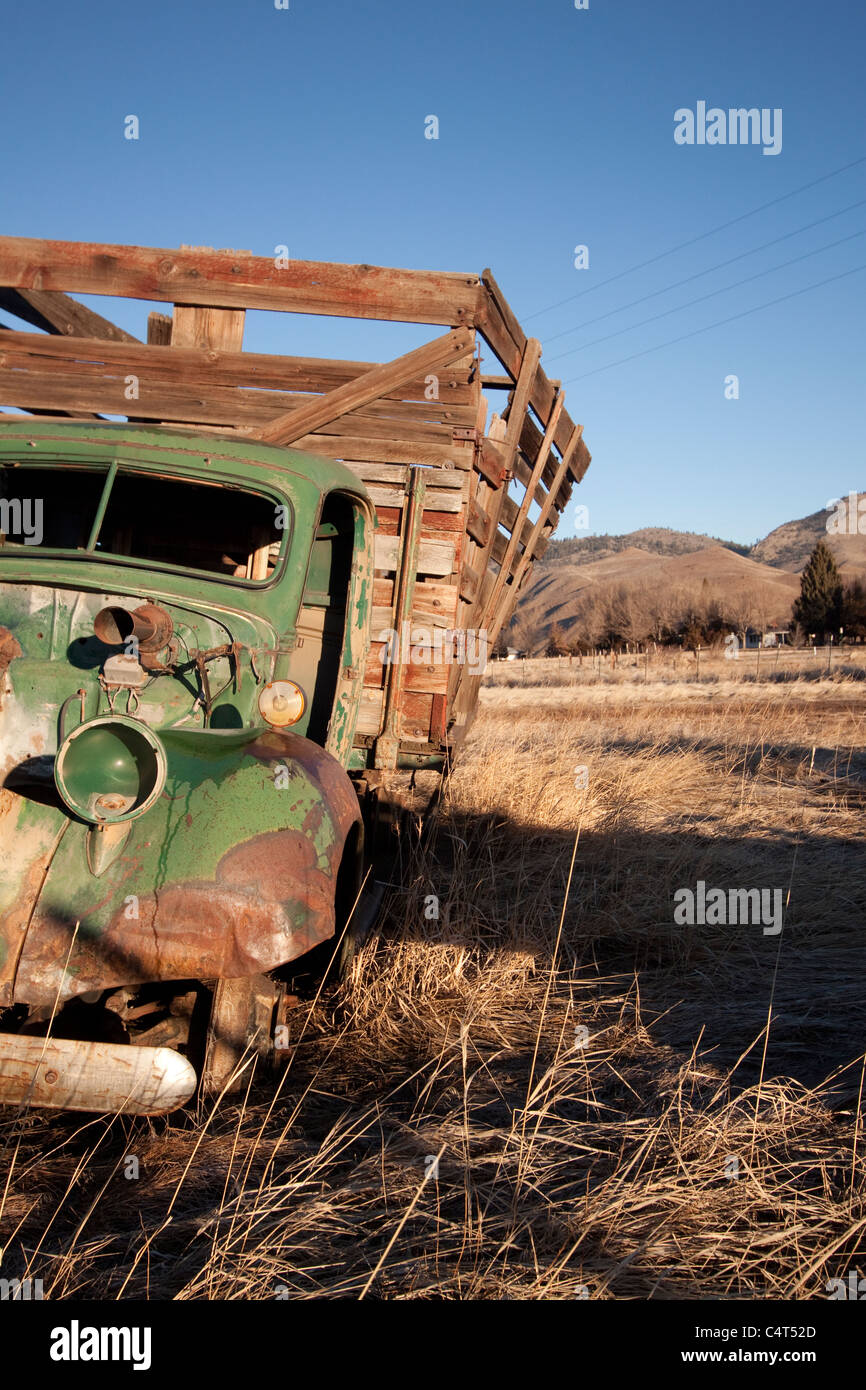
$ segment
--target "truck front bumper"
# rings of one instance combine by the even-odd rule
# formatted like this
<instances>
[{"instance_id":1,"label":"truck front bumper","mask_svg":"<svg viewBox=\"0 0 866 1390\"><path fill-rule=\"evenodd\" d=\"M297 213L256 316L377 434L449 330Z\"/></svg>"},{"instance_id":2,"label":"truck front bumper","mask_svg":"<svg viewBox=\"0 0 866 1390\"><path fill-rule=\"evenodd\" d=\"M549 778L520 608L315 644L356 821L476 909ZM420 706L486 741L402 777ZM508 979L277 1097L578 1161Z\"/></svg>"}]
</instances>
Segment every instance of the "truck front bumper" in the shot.
<instances>
[{"instance_id":1,"label":"truck front bumper","mask_svg":"<svg viewBox=\"0 0 866 1390\"><path fill-rule=\"evenodd\" d=\"M186 1058L169 1048L75 1041L0 1033L0 1106L54 1108L98 1113L163 1114L182 1106L193 1095L197 1082L195 1070Z\"/></svg>"}]
</instances>

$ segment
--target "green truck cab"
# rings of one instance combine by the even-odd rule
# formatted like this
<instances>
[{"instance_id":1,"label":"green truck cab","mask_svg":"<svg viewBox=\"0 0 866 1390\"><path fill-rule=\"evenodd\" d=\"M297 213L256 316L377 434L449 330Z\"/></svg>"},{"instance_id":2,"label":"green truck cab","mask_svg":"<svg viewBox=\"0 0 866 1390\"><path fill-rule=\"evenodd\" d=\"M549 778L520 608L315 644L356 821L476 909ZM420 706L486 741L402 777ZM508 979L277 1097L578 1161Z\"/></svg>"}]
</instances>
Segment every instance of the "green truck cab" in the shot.
<instances>
[{"instance_id":1,"label":"green truck cab","mask_svg":"<svg viewBox=\"0 0 866 1390\"><path fill-rule=\"evenodd\" d=\"M0 1005L22 1061L1 1099L16 1100L28 1056L44 1045L39 1024L58 1014L53 1034L62 1043L65 1005L82 999L109 1011L124 1040L112 1047L97 1037L93 1066L59 1097L42 1078L60 1072L51 1061L27 1080L30 1103L150 1110L176 1104L196 1081L180 1054L149 1057L141 1096L105 1079L130 1036L131 1016L143 1020L139 986L199 981L251 980L273 972L334 935L341 887L356 885L363 842L359 801L347 772L369 635L374 515L365 487L346 467L288 449L125 424L0 422L0 924ZM153 1070L167 1069L161 1098ZM165 992L150 1013L164 1016Z\"/></svg>"}]
</instances>

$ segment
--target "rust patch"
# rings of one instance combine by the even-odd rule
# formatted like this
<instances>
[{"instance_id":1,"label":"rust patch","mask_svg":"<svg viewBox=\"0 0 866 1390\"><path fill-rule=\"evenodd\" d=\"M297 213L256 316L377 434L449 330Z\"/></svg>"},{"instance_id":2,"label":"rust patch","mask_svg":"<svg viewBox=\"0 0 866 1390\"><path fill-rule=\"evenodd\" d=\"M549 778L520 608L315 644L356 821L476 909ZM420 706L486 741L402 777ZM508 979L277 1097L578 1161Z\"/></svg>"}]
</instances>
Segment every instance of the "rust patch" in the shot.
<instances>
[{"instance_id":1,"label":"rust patch","mask_svg":"<svg viewBox=\"0 0 866 1390\"><path fill-rule=\"evenodd\" d=\"M36 1004L83 991L160 979L195 978L233 978L265 972L299 956L334 933L334 888L342 845L334 844L328 873L318 867L313 845L300 830L268 832L224 854L213 881L175 885L140 899L138 919L129 920L120 908L103 934L90 940L79 935L71 964L75 984L70 988L62 978L61 966L69 951L70 924L45 911L35 923L16 978L15 998Z\"/></svg>"},{"instance_id":2,"label":"rust patch","mask_svg":"<svg viewBox=\"0 0 866 1390\"><path fill-rule=\"evenodd\" d=\"M7 1006L13 1002L16 969L25 941L25 935L44 880L65 828L65 823L59 835L54 838L53 842L33 858L28 865L16 898L3 915L0 929L4 949L0 961L0 1005ZM17 805L19 799L6 789L0 789L0 820L5 819Z\"/></svg>"},{"instance_id":3,"label":"rust patch","mask_svg":"<svg viewBox=\"0 0 866 1390\"><path fill-rule=\"evenodd\" d=\"M89 990L168 979L237 978L267 972L296 958L335 933L335 882L344 844L352 825L360 820L359 802L347 773L326 750L287 730L266 733L247 748L259 761L291 760L301 765L320 794L301 826L265 832L229 848L218 862L213 879L176 883L139 896L137 916L130 918L125 905L118 908L102 933L79 930L66 977L64 970L75 922L60 909L41 904L33 917L15 980L14 999L35 1005ZM333 838L327 837L326 862L320 862L316 833L326 812L333 824ZM126 878L125 892L134 891L133 873Z\"/></svg>"},{"instance_id":4,"label":"rust patch","mask_svg":"<svg viewBox=\"0 0 866 1390\"><path fill-rule=\"evenodd\" d=\"M16 638L6 627L0 626L0 708L2 708L2 698L5 693L5 680L8 669L12 661L22 655L22 650Z\"/></svg>"}]
</instances>

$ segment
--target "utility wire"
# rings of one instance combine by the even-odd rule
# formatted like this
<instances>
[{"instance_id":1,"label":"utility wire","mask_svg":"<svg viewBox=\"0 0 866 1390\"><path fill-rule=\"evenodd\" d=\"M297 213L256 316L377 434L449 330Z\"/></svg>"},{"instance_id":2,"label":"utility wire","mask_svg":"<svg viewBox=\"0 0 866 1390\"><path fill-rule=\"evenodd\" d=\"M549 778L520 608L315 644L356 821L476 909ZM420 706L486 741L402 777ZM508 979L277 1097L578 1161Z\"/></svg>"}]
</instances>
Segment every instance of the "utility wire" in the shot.
<instances>
[{"instance_id":1,"label":"utility wire","mask_svg":"<svg viewBox=\"0 0 866 1390\"><path fill-rule=\"evenodd\" d=\"M553 361L557 361L593 346L652 323L736 288L795 264L866 234L866 227L836 241L814 249L784 262L715 290L662 312L585 343L554 356Z\"/></svg>"},{"instance_id":2,"label":"utility wire","mask_svg":"<svg viewBox=\"0 0 866 1390\"><path fill-rule=\"evenodd\" d=\"M657 262L706 238L741 222L761 212L866 162L866 155L840 167L783 195L653 256L610 277L525 317L523 321L528 322L582 296Z\"/></svg>"},{"instance_id":3,"label":"utility wire","mask_svg":"<svg viewBox=\"0 0 866 1390\"><path fill-rule=\"evenodd\" d=\"M781 242L801 234L866 204L866 199L862 199L840 210L771 240L710 267L618 307L575 326L545 338L547 344L654 298L662 295L722 268L769 248Z\"/></svg>"},{"instance_id":4,"label":"utility wire","mask_svg":"<svg viewBox=\"0 0 866 1390\"><path fill-rule=\"evenodd\" d=\"M570 379L561 384L567 385L632 361L721 326L725 325L813 290L845 278L866 269L865 263L833 276L731 316L723 320L709 324L673 339L635 353Z\"/></svg>"}]
</instances>

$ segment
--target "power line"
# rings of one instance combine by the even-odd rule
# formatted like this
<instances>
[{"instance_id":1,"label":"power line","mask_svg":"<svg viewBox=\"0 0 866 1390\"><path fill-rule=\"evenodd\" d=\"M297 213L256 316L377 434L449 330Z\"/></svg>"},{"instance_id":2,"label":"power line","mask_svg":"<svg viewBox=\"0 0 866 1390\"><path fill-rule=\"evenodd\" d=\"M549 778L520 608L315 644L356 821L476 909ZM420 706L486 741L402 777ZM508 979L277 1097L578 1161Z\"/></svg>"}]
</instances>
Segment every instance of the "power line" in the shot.
<instances>
[{"instance_id":1,"label":"power line","mask_svg":"<svg viewBox=\"0 0 866 1390\"><path fill-rule=\"evenodd\" d=\"M582 296L657 262L706 238L741 222L800 193L820 184L866 162L866 155L845 165L745 213L624 270L604 280L525 317L523 321L528 322Z\"/></svg>"},{"instance_id":2,"label":"power line","mask_svg":"<svg viewBox=\"0 0 866 1390\"><path fill-rule=\"evenodd\" d=\"M866 269L866 263L782 296L685 334L600 367L565 381L563 386L632 361L721 326L726 325L749 315L842 279Z\"/></svg>"},{"instance_id":3,"label":"power line","mask_svg":"<svg viewBox=\"0 0 866 1390\"><path fill-rule=\"evenodd\" d=\"M862 199L842 209L737 255L667 286L577 325L544 339L547 344L654 298L662 295L713 272L764 250L842 215L866 204L866 199Z\"/></svg>"},{"instance_id":4,"label":"power line","mask_svg":"<svg viewBox=\"0 0 866 1390\"><path fill-rule=\"evenodd\" d=\"M866 233L865 227L834 242L812 250L779 264L703 295L643 320L607 334L559 354L554 355L553 361L559 361L565 357L659 320L763 277L845 243Z\"/></svg>"}]
</instances>

